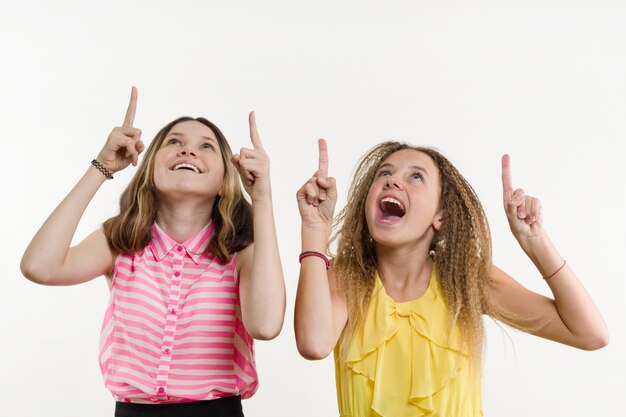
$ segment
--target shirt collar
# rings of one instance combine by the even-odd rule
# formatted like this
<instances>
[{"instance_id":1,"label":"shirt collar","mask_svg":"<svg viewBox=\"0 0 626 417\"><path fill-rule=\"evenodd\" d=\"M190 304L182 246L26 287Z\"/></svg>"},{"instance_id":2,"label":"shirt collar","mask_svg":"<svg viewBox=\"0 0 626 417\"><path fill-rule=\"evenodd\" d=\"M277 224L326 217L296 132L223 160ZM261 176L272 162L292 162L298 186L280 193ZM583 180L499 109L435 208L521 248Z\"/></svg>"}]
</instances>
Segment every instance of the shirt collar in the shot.
<instances>
[{"instance_id":1,"label":"shirt collar","mask_svg":"<svg viewBox=\"0 0 626 417\"><path fill-rule=\"evenodd\" d=\"M200 230L194 234L183 243L178 243L164 231L154 222L151 228L152 238L149 245L156 259L160 261L170 252L176 250L179 245L196 264L198 264L202 256L206 254L206 250L209 244L213 229L213 223L210 222Z\"/></svg>"}]
</instances>

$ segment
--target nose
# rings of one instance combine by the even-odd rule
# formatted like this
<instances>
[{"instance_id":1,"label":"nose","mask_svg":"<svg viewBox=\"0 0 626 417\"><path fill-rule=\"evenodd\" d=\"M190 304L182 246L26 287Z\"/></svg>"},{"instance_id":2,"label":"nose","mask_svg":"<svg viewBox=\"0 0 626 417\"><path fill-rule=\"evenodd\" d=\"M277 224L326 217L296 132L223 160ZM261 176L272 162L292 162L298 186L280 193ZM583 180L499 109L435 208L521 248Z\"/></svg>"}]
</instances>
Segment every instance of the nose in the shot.
<instances>
[{"instance_id":1,"label":"nose","mask_svg":"<svg viewBox=\"0 0 626 417\"><path fill-rule=\"evenodd\" d=\"M181 147L178 152L178 155L181 156L196 156L196 154L193 150L192 148L187 145L182 147Z\"/></svg>"},{"instance_id":2,"label":"nose","mask_svg":"<svg viewBox=\"0 0 626 417\"><path fill-rule=\"evenodd\" d=\"M402 186L400 181L398 177L394 174L393 175L389 175L387 178L386 186L387 188L391 188L402 189Z\"/></svg>"}]
</instances>

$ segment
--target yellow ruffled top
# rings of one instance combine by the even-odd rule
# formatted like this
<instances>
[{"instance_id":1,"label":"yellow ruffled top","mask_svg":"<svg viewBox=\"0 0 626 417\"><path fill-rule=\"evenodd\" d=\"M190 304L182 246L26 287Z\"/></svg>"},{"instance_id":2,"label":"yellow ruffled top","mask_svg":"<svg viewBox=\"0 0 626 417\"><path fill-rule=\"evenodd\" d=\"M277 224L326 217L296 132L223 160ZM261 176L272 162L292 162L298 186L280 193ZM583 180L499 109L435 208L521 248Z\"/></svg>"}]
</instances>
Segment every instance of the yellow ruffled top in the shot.
<instances>
[{"instance_id":1,"label":"yellow ruffled top","mask_svg":"<svg viewBox=\"0 0 626 417\"><path fill-rule=\"evenodd\" d=\"M434 270L427 291L418 299L407 302L396 302L388 296L378 275L363 328L357 332L344 361L339 358L339 346L335 350L335 363L338 404L341 417L407 417L411 416L452 417L482 417L480 376L478 371L469 365L469 355L462 348L460 333L457 327L449 335L448 312L437 276Z\"/></svg>"}]
</instances>

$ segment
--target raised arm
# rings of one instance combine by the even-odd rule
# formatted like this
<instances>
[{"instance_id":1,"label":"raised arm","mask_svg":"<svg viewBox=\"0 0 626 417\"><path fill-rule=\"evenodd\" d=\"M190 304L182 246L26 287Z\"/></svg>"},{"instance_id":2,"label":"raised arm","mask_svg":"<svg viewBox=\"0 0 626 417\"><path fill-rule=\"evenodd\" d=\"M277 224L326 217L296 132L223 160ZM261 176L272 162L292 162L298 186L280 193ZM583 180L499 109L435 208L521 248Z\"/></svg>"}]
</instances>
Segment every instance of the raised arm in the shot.
<instances>
[{"instance_id":1,"label":"raised arm","mask_svg":"<svg viewBox=\"0 0 626 417\"><path fill-rule=\"evenodd\" d=\"M98 229L77 245L70 247L77 226L87 206L99 188L107 178L93 164L66 197L57 207L43 224L30 243L23 256L20 266L25 277L34 282L46 285L72 285L85 282L108 272L112 264L112 255L102 229ZM137 101L137 91L133 86L129 104L123 126L114 128L96 159L105 170L112 174L124 168L130 164L137 165L138 155L143 151L144 146L140 139L141 131L133 127Z\"/></svg>"},{"instance_id":2,"label":"raised arm","mask_svg":"<svg viewBox=\"0 0 626 417\"><path fill-rule=\"evenodd\" d=\"M242 312L242 320L249 334L256 339L265 340L273 339L280 333L284 320L286 299L284 279L278 247L272 201L269 168L269 159L262 145L256 125L255 116L252 111L249 116L250 136L253 148L242 148L239 154L233 155L232 161L239 171L245 190L251 197L253 213L254 243L239 253L238 261L240 284L239 288Z\"/></svg>"},{"instance_id":3,"label":"raised arm","mask_svg":"<svg viewBox=\"0 0 626 417\"><path fill-rule=\"evenodd\" d=\"M295 333L297 346L301 355L308 359L323 359L332 352L347 321L347 309L345 300L338 290L332 266L328 270L323 258L316 256L308 256L301 259L300 273L295 306ZM301 230L303 252L311 252L326 253L337 196L335 179L328 176L328 154L326 142L322 139L318 140L319 151L319 166L317 172L297 191L297 200L302 221Z\"/></svg>"},{"instance_id":4,"label":"raised arm","mask_svg":"<svg viewBox=\"0 0 626 417\"><path fill-rule=\"evenodd\" d=\"M525 195L522 189L513 190L509 155L504 155L502 159L502 178L504 207L511 230L521 247L534 264L551 289L554 299L537 294L525 288L511 277L495 266L492 270L492 284L489 291L493 301L502 309L509 312L509 324L538 336L586 350L595 350L608 344L608 331L600 313L591 298L574 272L555 248L544 229L540 201L533 197Z\"/></svg>"}]
</instances>

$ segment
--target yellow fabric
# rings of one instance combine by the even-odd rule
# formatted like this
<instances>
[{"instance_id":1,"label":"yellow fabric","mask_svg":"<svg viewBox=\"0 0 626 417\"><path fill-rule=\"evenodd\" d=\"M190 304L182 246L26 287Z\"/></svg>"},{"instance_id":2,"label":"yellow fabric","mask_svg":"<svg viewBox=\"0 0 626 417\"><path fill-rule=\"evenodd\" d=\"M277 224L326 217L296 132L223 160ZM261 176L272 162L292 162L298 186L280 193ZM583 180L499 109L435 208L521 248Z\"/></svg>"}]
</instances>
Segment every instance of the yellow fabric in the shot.
<instances>
[{"instance_id":1,"label":"yellow fabric","mask_svg":"<svg viewBox=\"0 0 626 417\"><path fill-rule=\"evenodd\" d=\"M481 402L480 376L478 371L469 366L469 358L466 352L461 350L461 340L458 328L448 335L448 312L436 274L433 271L427 291L417 300L406 302L396 302L387 295L380 279L376 276L376 282L363 328L355 335L344 362L339 357L339 346L335 350L335 362L338 404L341 417L406 417L410 416L449 417L482 417Z\"/></svg>"}]
</instances>

